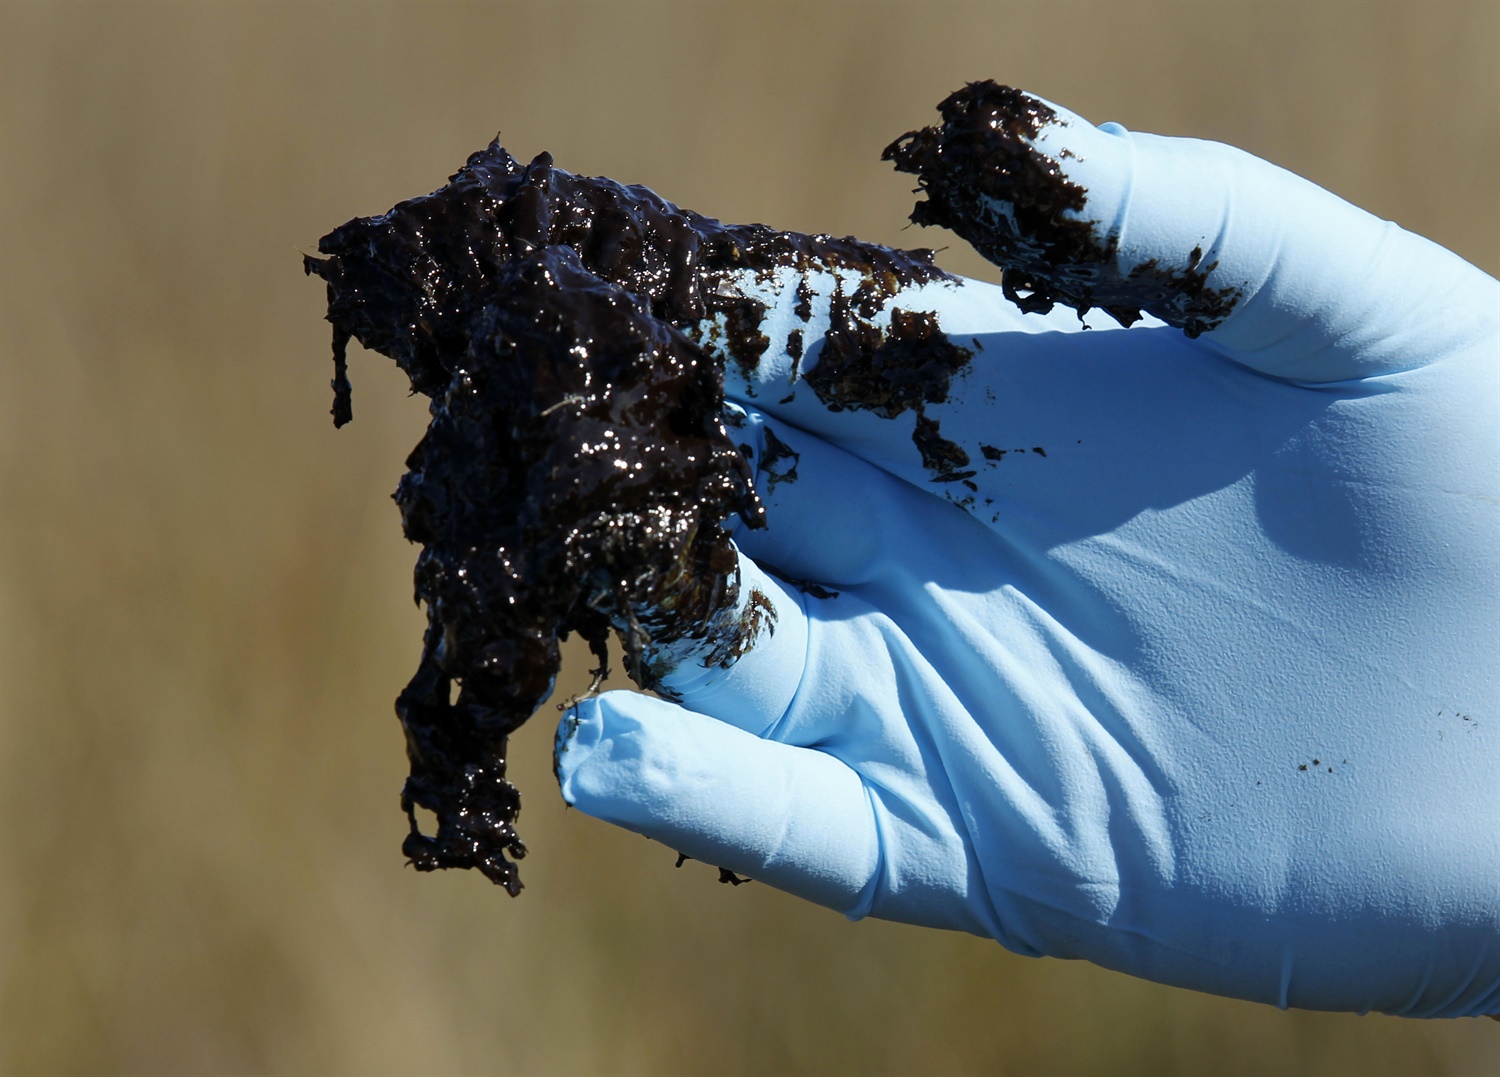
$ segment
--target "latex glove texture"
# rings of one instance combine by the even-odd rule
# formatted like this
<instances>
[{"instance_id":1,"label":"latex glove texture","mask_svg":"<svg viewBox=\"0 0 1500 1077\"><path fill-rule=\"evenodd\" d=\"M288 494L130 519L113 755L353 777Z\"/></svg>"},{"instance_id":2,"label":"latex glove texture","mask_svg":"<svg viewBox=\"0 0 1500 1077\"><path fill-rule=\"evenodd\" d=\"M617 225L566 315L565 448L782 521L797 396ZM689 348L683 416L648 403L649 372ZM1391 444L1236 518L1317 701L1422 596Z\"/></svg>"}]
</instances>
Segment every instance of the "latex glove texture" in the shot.
<instances>
[{"instance_id":1,"label":"latex glove texture","mask_svg":"<svg viewBox=\"0 0 1500 1077\"><path fill-rule=\"evenodd\" d=\"M1032 161L1050 162L1087 196L1055 220L1088 226L1107 257L1091 262L1036 228L1023 191L927 146L922 179L939 217L1041 294L1095 310L1024 313L992 284L939 281L906 290L863 318L886 335L914 313L932 315L949 345L968 354L948 383L911 406L869 405L870 376L847 392L817 373L856 280L831 268L737 282L769 307L761 329L773 344L754 367L728 366L732 426L754 460L769 527L739 534L743 600L766 610L757 645L727 669L683 657L665 682L678 703L615 691L579 704L558 729L558 777L567 803L840 912L978 932L1024 954L1079 958L1154 980L1284 1006L1452 1017L1500 1011L1500 460L1500 284L1455 256L1264 162L1222 145L1101 128L1040 102L1049 117L1015 138ZM1156 315L1125 329L1105 312L1134 304Z\"/></svg>"}]
</instances>

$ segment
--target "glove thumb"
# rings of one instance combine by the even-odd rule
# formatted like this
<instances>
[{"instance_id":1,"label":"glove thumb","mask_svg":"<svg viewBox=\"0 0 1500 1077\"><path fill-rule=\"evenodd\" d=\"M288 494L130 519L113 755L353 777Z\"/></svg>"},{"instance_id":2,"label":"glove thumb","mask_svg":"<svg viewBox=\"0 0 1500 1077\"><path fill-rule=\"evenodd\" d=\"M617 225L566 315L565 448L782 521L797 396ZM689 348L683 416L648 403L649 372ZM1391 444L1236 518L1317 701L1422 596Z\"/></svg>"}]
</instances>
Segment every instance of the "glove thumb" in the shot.
<instances>
[{"instance_id":1,"label":"glove thumb","mask_svg":"<svg viewBox=\"0 0 1500 1077\"><path fill-rule=\"evenodd\" d=\"M848 766L826 753L761 739L737 727L651 697L617 690L576 704L561 720L556 741L556 772L564 801L589 815L655 839L696 859L733 870L856 918L866 913L866 896L879 866L878 834L871 802L860 777Z\"/></svg>"}]
</instances>

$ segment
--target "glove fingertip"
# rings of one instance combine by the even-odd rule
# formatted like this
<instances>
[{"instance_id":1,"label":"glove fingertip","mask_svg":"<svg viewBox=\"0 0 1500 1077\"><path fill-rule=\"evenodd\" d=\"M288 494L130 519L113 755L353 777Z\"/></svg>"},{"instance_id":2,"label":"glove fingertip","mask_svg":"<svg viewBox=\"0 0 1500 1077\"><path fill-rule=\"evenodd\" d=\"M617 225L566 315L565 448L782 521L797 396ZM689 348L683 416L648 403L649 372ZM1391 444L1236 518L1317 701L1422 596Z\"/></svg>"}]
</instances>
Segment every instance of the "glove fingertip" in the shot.
<instances>
[{"instance_id":1,"label":"glove fingertip","mask_svg":"<svg viewBox=\"0 0 1500 1077\"><path fill-rule=\"evenodd\" d=\"M857 906L880 862L878 832L863 782L853 770L827 754L758 738L738 728L653 697L614 691L577 705L560 723L557 745L557 775L564 800L584 813L654 839L699 860L717 864L846 913Z\"/></svg>"},{"instance_id":2,"label":"glove fingertip","mask_svg":"<svg viewBox=\"0 0 1500 1077\"><path fill-rule=\"evenodd\" d=\"M556 745L556 772L564 802L592 816L654 837L665 827L678 827L694 802L713 784L713 772L722 753L717 722L691 713L676 704L634 692L616 691L578 702L560 721Z\"/></svg>"},{"instance_id":3,"label":"glove fingertip","mask_svg":"<svg viewBox=\"0 0 1500 1077\"><path fill-rule=\"evenodd\" d=\"M588 814L598 815L587 806L609 790L601 787L601 777L613 775L615 785L625 778L632 755L640 757L639 746L633 743L632 728L639 724L630 713L622 713L607 697L615 695L630 696L625 691L579 701L573 704L560 720L554 744L554 769L564 801L571 807L578 807Z\"/></svg>"}]
</instances>

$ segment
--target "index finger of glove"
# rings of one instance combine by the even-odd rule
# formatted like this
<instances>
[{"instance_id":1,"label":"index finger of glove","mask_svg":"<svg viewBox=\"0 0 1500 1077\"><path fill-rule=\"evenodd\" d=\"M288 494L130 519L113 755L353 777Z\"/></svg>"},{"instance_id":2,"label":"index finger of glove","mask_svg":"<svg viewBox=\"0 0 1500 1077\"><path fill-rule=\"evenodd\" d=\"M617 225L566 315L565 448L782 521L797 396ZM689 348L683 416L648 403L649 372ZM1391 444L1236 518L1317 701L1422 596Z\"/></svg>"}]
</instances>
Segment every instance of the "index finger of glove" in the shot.
<instances>
[{"instance_id":1,"label":"index finger of glove","mask_svg":"<svg viewBox=\"0 0 1500 1077\"><path fill-rule=\"evenodd\" d=\"M734 606L719 615L706 638L686 639L649 647L643 664L653 672L653 688L668 699L761 737L775 726L787 711L806 673L809 628L804 593L769 574L737 549L738 566L735 575Z\"/></svg>"},{"instance_id":2,"label":"index finger of glove","mask_svg":"<svg viewBox=\"0 0 1500 1077\"><path fill-rule=\"evenodd\" d=\"M811 594L861 586L888 573L900 559L914 555L909 541L903 546L896 540L900 525L923 498L907 484L886 471L816 435L753 410L742 410L734 406L731 434L753 467L755 488L766 509L765 528L739 527L734 536L739 549Z\"/></svg>"}]
</instances>

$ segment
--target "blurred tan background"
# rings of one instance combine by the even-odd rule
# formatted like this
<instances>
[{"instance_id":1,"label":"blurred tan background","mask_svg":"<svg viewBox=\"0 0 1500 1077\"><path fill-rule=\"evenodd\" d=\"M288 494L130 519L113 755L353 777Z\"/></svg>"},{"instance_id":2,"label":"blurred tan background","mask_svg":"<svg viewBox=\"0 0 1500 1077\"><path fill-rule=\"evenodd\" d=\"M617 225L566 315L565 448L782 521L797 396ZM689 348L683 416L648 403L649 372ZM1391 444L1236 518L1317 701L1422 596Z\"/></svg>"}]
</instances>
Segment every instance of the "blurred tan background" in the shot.
<instances>
[{"instance_id":1,"label":"blurred tan background","mask_svg":"<svg viewBox=\"0 0 1500 1077\"><path fill-rule=\"evenodd\" d=\"M398 795L407 764L391 703L416 663L423 620L410 601L410 548L388 497L427 418L390 362L354 349L355 424L336 434L329 419L331 363L322 284L302 277L298 254L334 225L436 187L497 130L523 159L548 148L564 168L641 183L711 216L939 247L945 235L903 230L912 186L877 156L963 81L992 76L1042 93L1098 121L1236 142L1500 272L1500 7L1494 4L430 5L370 4L38 4L0 3L0 1072L13 1073L1496 1073L1500 1025L1290 1013L1159 988L1079 964L1021 959L978 939L844 919L757 886L719 887L712 869L563 809L550 773L551 709L515 738L513 771L525 796L526 892L515 902L471 872L421 876L401 865ZM942 258L961 272L989 271L956 248ZM588 660L574 655L562 692L577 691Z\"/></svg>"}]
</instances>

